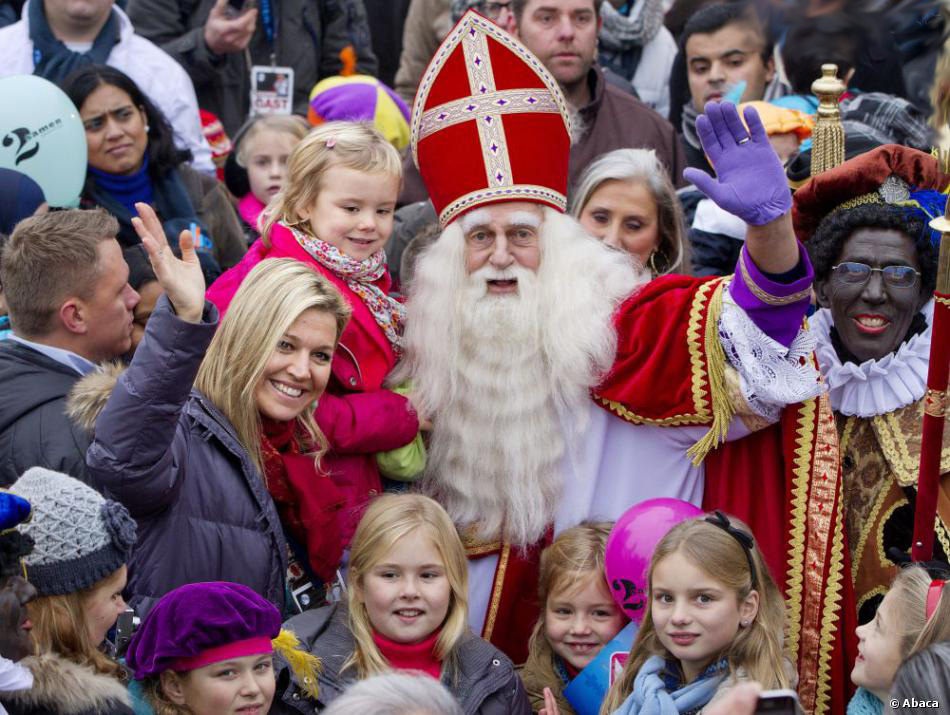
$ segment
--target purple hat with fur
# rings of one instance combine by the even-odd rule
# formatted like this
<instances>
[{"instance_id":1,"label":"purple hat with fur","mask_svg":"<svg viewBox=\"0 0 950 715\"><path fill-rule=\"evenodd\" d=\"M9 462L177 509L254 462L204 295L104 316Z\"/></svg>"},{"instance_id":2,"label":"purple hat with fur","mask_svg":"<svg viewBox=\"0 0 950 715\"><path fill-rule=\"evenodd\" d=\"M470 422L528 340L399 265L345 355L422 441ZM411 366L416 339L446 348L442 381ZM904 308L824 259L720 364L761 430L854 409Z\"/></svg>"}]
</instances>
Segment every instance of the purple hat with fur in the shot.
<instances>
[{"instance_id":1,"label":"purple hat with fur","mask_svg":"<svg viewBox=\"0 0 950 715\"><path fill-rule=\"evenodd\" d=\"M127 663L138 681L169 669L181 672L193 670L213 663L240 657L273 653L271 640L280 634L281 616L276 607L247 586L229 582L208 582L183 585L169 592L158 601L132 638L126 655Z\"/></svg>"}]
</instances>

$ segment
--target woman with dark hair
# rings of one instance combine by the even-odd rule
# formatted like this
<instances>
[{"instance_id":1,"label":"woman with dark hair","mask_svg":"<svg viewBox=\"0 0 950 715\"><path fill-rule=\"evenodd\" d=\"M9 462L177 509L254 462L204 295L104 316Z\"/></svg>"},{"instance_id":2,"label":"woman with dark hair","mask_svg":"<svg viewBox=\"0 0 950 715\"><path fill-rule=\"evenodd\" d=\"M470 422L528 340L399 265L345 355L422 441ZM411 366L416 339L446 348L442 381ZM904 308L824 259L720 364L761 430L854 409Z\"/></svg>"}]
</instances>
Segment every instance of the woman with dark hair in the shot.
<instances>
[{"instance_id":1,"label":"woman with dark hair","mask_svg":"<svg viewBox=\"0 0 950 715\"><path fill-rule=\"evenodd\" d=\"M172 128L164 116L127 75L112 67L91 64L75 71L63 81L62 87L77 108L85 127L88 149L88 172L81 199L83 207L101 206L117 217L120 224L119 241L125 248L140 243L130 220L136 214L134 203L143 202L154 207L168 235L175 236L193 224L201 229L201 239L207 239L214 262L202 261L206 276L218 273L217 265L225 269L238 262L245 251L241 226L225 191L218 181L194 170L186 164L190 154L175 147Z\"/></svg>"}]
</instances>

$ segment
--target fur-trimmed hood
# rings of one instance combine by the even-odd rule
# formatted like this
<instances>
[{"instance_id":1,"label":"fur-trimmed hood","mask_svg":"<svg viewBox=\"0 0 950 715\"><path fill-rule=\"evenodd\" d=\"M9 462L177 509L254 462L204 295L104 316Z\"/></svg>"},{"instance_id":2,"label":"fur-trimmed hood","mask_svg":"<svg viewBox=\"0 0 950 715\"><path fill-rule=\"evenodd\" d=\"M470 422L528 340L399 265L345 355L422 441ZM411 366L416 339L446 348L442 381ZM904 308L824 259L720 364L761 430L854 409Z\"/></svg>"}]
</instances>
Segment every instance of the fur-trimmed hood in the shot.
<instances>
[{"instance_id":1,"label":"fur-trimmed hood","mask_svg":"<svg viewBox=\"0 0 950 715\"><path fill-rule=\"evenodd\" d=\"M19 664L29 669L35 678L32 689L0 693L2 702L15 710L49 710L61 715L78 715L88 713L108 715L119 712L131 712L131 699L123 683L114 678L96 673L90 667L77 664L54 653L22 659Z\"/></svg>"},{"instance_id":2,"label":"fur-trimmed hood","mask_svg":"<svg viewBox=\"0 0 950 715\"><path fill-rule=\"evenodd\" d=\"M91 434L94 430L96 420L104 407L114 388L118 379L127 368L120 362L100 364L97 369L78 380L69 393L66 404L66 413L72 422Z\"/></svg>"}]
</instances>

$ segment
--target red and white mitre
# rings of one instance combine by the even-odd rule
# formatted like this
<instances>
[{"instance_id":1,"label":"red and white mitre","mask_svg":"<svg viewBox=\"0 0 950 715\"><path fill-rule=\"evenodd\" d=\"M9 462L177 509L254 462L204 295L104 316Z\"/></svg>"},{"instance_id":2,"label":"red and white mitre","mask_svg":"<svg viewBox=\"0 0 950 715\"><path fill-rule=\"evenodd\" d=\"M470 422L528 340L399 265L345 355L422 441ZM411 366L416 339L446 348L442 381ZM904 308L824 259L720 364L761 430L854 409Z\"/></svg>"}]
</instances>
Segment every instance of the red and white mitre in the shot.
<instances>
[{"instance_id":1,"label":"red and white mitre","mask_svg":"<svg viewBox=\"0 0 950 715\"><path fill-rule=\"evenodd\" d=\"M462 213L477 206L504 201L535 201L565 212L570 142L570 119L567 104L555 79L532 53L513 36L470 9L447 36L423 75L414 104L411 123L411 149L443 228Z\"/></svg>"}]
</instances>

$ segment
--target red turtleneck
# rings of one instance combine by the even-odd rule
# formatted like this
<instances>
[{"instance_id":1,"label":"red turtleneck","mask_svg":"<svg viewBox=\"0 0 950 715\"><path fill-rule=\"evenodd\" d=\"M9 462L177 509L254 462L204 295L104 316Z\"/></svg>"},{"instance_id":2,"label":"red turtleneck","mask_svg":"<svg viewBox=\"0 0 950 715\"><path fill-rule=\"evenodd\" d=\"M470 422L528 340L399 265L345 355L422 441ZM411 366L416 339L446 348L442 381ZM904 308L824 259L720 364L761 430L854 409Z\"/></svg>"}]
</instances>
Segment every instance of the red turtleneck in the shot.
<instances>
[{"instance_id":1,"label":"red turtleneck","mask_svg":"<svg viewBox=\"0 0 950 715\"><path fill-rule=\"evenodd\" d=\"M393 669L402 670L415 670L423 672L438 680L441 673L441 664L434 654L436 640L440 634L440 629L434 632L430 637L418 643L412 644L404 644L395 642L373 630L372 636L375 643L383 657Z\"/></svg>"}]
</instances>

